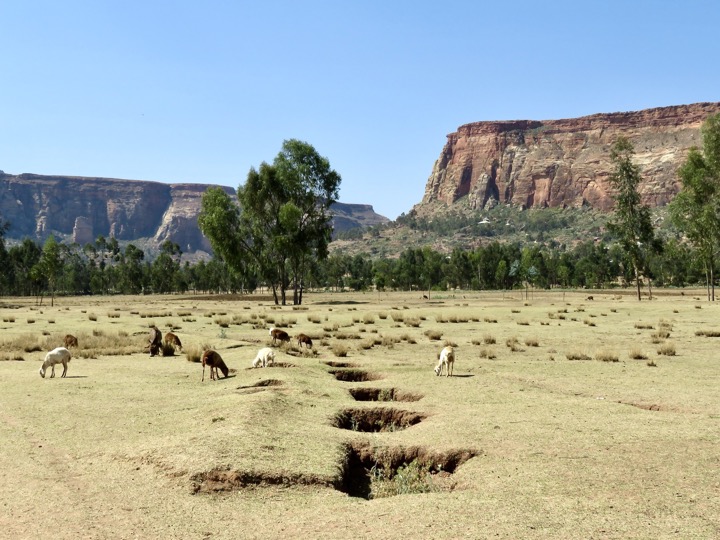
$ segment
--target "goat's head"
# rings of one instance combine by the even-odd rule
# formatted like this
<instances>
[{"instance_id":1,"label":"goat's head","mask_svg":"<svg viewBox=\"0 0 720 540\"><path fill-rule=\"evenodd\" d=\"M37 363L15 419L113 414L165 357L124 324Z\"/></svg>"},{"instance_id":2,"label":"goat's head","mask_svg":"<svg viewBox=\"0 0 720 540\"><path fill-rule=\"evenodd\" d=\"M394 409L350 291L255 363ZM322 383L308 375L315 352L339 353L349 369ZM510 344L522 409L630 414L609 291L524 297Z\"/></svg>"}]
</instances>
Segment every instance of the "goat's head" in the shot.
<instances>
[{"instance_id":1,"label":"goat's head","mask_svg":"<svg viewBox=\"0 0 720 540\"><path fill-rule=\"evenodd\" d=\"M434 369L436 375L439 376L440 376L442 369L442 364L438 364Z\"/></svg>"},{"instance_id":2,"label":"goat's head","mask_svg":"<svg viewBox=\"0 0 720 540\"><path fill-rule=\"evenodd\" d=\"M45 378L45 365L41 366L39 370L39 374L40 374L42 378Z\"/></svg>"}]
</instances>

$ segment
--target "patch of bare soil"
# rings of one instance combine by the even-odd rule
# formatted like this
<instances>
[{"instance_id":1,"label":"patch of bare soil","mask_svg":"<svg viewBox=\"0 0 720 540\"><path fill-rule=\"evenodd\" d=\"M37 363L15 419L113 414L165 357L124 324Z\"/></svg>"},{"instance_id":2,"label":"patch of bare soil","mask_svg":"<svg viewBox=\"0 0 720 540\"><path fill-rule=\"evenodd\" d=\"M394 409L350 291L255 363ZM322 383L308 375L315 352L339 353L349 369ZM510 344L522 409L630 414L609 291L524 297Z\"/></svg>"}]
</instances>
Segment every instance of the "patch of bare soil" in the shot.
<instances>
[{"instance_id":1,"label":"patch of bare soil","mask_svg":"<svg viewBox=\"0 0 720 540\"><path fill-rule=\"evenodd\" d=\"M419 489L415 492L432 491L452 491L456 484L452 478L457 468L479 453L474 450L466 449L441 452L431 450L423 446L374 448L369 443L356 441L346 445L346 459L343 469L339 489L350 496L368 499L374 498L373 484L380 479L393 479L401 469L415 463L426 473L423 483L430 489Z\"/></svg>"},{"instance_id":2,"label":"patch of bare soil","mask_svg":"<svg viewBox=\"0 0 720 540\"><path fill-rule=\"evenodd\" d=\"M346 362L327 361L323 363L331 367L340 368L354 368L359 367L359 365L355 363L347 362Z\"/></svg>"},{"instance_id":3,"label":"patch of bare soil","mask_svg":"<svg viewBox=\"0 0 720 540\"><path fill-rule=\"evenodd\" d=\"M280 380L274 379L266 379L251 385L245 385L237 387L238 393L247 394L261 392L266 390L279 388L285 385L285 382Z\"/></svg>"},{"instance_id":4,"label":"patch of bare soil","mask_svg":"<svg viewBox=\"0 0 720 540\"><path fill-rule=\"evenodd\" d=\"M341 429L363 432L389 432L402 430L421 422L427 416L415 412L389 408L374 408L370 409L346 409L336 415L332 425Z\"/></svg>"},{"instance_id":5,"label":"patch of bare soil","mask_svg":"<svg viewBox=\"0 0 720 540\"><path fill-rule=\"evenodd\" d=\"M266 366L269 368L275 367L276 368L294 368L298 366L296 365L291 363L283 362L274 362L273 364Z\"/></svg>"},{"instance_id":6,"label":"patch of bare soil","mask_svg":"<svg viewBox=\"0 0 720 540\"><path fill-rule=\"evenodd\" d=\"M296 474L276 474L224 469L212 469L212 470L193 474L190 478L190 493L213 493L245 489L251 487L306 485L324 487L336 487L338 480L333 478L326 478L314 475Z\"/></svg>"},{"instance_id":7,"label":"patch of bare soil","mask_svg":"<svg viewBox=\"0 0 720 540\"><path fill-rule=\"evenodd\" d=\"M423 398L422 394L407 392L399 390L395 388L353 388L348 391L356 401L388 401L411 402L418 401Z\"/></svg>"},{"instance_id":8,"label":"patch of bare soil","mask_svg":"<svg viewBox=\"0 0 720 540\"><path fill-rule=\"evenodd\" d=\"M336 370L330 370L329 373L333 375L337 380L345 382L362 382L379 380L383 378L381 375L376 373L353 369L340 369Z\"/></svg>"}]
</instances>

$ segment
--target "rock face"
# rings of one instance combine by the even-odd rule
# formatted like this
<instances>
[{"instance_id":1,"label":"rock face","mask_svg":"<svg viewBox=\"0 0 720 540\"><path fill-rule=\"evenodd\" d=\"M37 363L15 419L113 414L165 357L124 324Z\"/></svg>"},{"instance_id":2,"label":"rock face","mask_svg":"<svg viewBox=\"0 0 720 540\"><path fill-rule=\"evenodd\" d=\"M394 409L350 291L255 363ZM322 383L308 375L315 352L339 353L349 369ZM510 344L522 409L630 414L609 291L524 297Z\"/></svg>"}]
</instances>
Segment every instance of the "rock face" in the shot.
<instances>
[{"instance_id":1,"label":"rock face","mask_svg":"<svg viewBox=\"0 0 720 540\"><path fill-rule=\"evenodd\" d=\"M640 166L643 180L640 190L644 203L653 206L663 205L670 201L680 188L676 173L690 147L702 145L700 127L708 115L720 112L720 103L700 103L623 113L598 114L574 119L535 121L478 122L464 125L450 135L427 183L423 200L415 209L420 215L435 210L438 202L450 205L466 196L471 209L487 208L499 203L507 203L528 208L590 205L595 208L609 211L615 202L607 179L611 172L610 147L621 134L629 139L635 150L634 163Z\"/></svg>"},{"instance_id":2,"label":"rock face","mask_svg":"<svg viewBox=\"0 0 720 540\"><path fill-rule=\"evenodd\" d=\"M11 175L0 171L0 218L11 223L6 238L16 240L29 237L42 242L51 233L60 239L81 244L92 242L99 236L114 237L119 241L132 241L150 249L157 248L166 240L177 243L185 253L212 252L209 243L199 230L197 220L201 207L201 196L210 185L200 184L166 184L157 182L84 177L48 176L29 174ZM339 230L385 222L387 218L374 213L371 206L336 203L332 209ZM235 189L220 186L231 196L235 196Z\"/></svg>"}]
</instances>

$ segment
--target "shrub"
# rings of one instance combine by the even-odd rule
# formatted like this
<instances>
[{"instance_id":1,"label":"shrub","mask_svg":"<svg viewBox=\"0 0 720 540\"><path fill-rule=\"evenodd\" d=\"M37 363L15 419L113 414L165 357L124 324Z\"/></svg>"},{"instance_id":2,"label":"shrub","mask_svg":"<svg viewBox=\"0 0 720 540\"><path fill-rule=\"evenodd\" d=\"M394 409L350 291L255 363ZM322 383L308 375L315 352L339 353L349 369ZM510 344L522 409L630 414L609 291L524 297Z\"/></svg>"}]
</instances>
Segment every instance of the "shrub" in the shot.
<instances>
[{"instance_id":1,"label":"shrub","mask_svg":"<svg viewBox=\"0 0 720 540\"><path fill-rule=\"evenodd\" d=\"M349 351L348 347L345 345L341 343L335 343L332 347L332 351L335 356L338 357L346 357Z\"/></svg>"},{"instance_id":2,"label":"shrub","mask_svg":"<svg viewBox=\"0 0 720 540\"><path fill-rule=\"evenodd\" d=\"M420 327L421 322L420 318L416 317L410 317L406 318L404 322L405 322L406 326L415 327Z\"/></svg>"},{"instance_id":3,"label":"shrub","mask_svg":"<svg viewBox=\"0 0 720 540\"><path fill-rule=\"evenodd\" d=\"M197 346L192 345L185 347L185 354L187 361L191 362L200 363L202 358L203 351L210 348L209 346L204 346L204 349Z\"/></svg>"},{"instance_id":4,"label":"shrub","mask_svg":"<svg viewBox=\"0 0 720 540\"><path fill-rule=\"evenodd\" d=\"M91 321L96 322L97 320L97 315L93 313L89 313L91 314L88 314L88 319Z\"/></svg>"},{"instance_id":5,"label":"shrub","mask_svg":"<svg viewBox=\"0 0 720 540\"><path fill-rule=\"evenodd\" d=\"M539 343L538 339L534 338L526 338L524 342L526 346L533 347L538 347Z\"/></svg>"},{"instance_id":6,"label":"shrub","mask_svg":"<svg viewBox=\"0 0 720 540\"><path fill-rule=\"evenodd\" d=\"M591 357L583 353L575 352L570 352L572 353L567 353L566 356L568 360L591 360Z\"/></svg>"},{"instance_id":7,"label":"shrub","mask_svg":"<svg viewBox=\"0 0 720 540\"><path fill-rule=\"evenodd\" d=\"M496 343L496 339L494 336L487 334L485 334L483 338L484 343L490 345L490 344L494 344Z\"/></svg>"},{"instance_id":8,"label":"shrub","mask_svg":"<svg viewBox=\"0 0 720 540\"><path fill-rule=\"evenodd\" d=\"M608 362L619 362L619 357L613 353L603 351L596 354L595 359L599 361Z\"/></svg>"},{"instance_id":9,"label":"shrub","mask_svg":"<svg viewBox=\"0 0 720 540\"><path fill-rule=\"evenodd\" d=\"M370 313L366 313L363 317L363 323L366 324L373 324L375 323L375 319L374 315Z\"/></svg>"},{"instance_id":10,"label":"shrub","mask_svg":"<svg viewBox=\"0 0 720 540\"><path fill-rule=\"evenodd\" d=\"M630 359L643 360L647 360L648 357L638 349L632 349L629 354Z\"/></svg>"},{"instance_id":11,"label":"shrub","mask_svg":"<svg viewBox=\"0 0 720 540\"><path fill-rule=\"evenodd\" d=\"M666 343L659 348L657 352L659 356L660 355L671 356L675 356L676 352L675 345L671 343Z\"/></svg>"},{"instance_id":12,"label":"shrub","mask_svg":"<svg viewBox=\"0 0 720 540\"><path fill-rule=\"evenodd\" d=\"M440 340L442 336L442 332L441 332L437 330L429 330L431 329L424 331L424 335L430 339L435 341Z\"/></svg>"}]
</instances>

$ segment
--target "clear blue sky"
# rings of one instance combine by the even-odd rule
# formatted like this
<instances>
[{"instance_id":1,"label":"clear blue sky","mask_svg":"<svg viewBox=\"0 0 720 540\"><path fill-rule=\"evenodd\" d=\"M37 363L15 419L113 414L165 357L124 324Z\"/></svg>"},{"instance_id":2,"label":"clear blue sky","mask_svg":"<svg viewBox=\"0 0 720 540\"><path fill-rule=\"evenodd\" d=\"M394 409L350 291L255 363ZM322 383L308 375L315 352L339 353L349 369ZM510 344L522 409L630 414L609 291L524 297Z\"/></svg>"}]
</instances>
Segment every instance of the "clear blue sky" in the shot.
<instances>
[{"instance_id":1,"label":"clear blue sky","mask_svg":"<svg viewBox=\"0 0 720 540\"><path fill-rule=\"evenodd\" d=\"M179 182L216 183L236 187L244 182L249 168L272 161L286 138L309 141L342 177L341 202L373 204L376 211L393 219L421 200L427 178L447 138L460 124L485 120L570 118L594 113L637 110L652 107L720 100L720 3L715 0L655 1L426 1L422 0L304 1L3 0L0 4L0 169L15 175L24 172Z\"/></svg>"}]
</instances>

